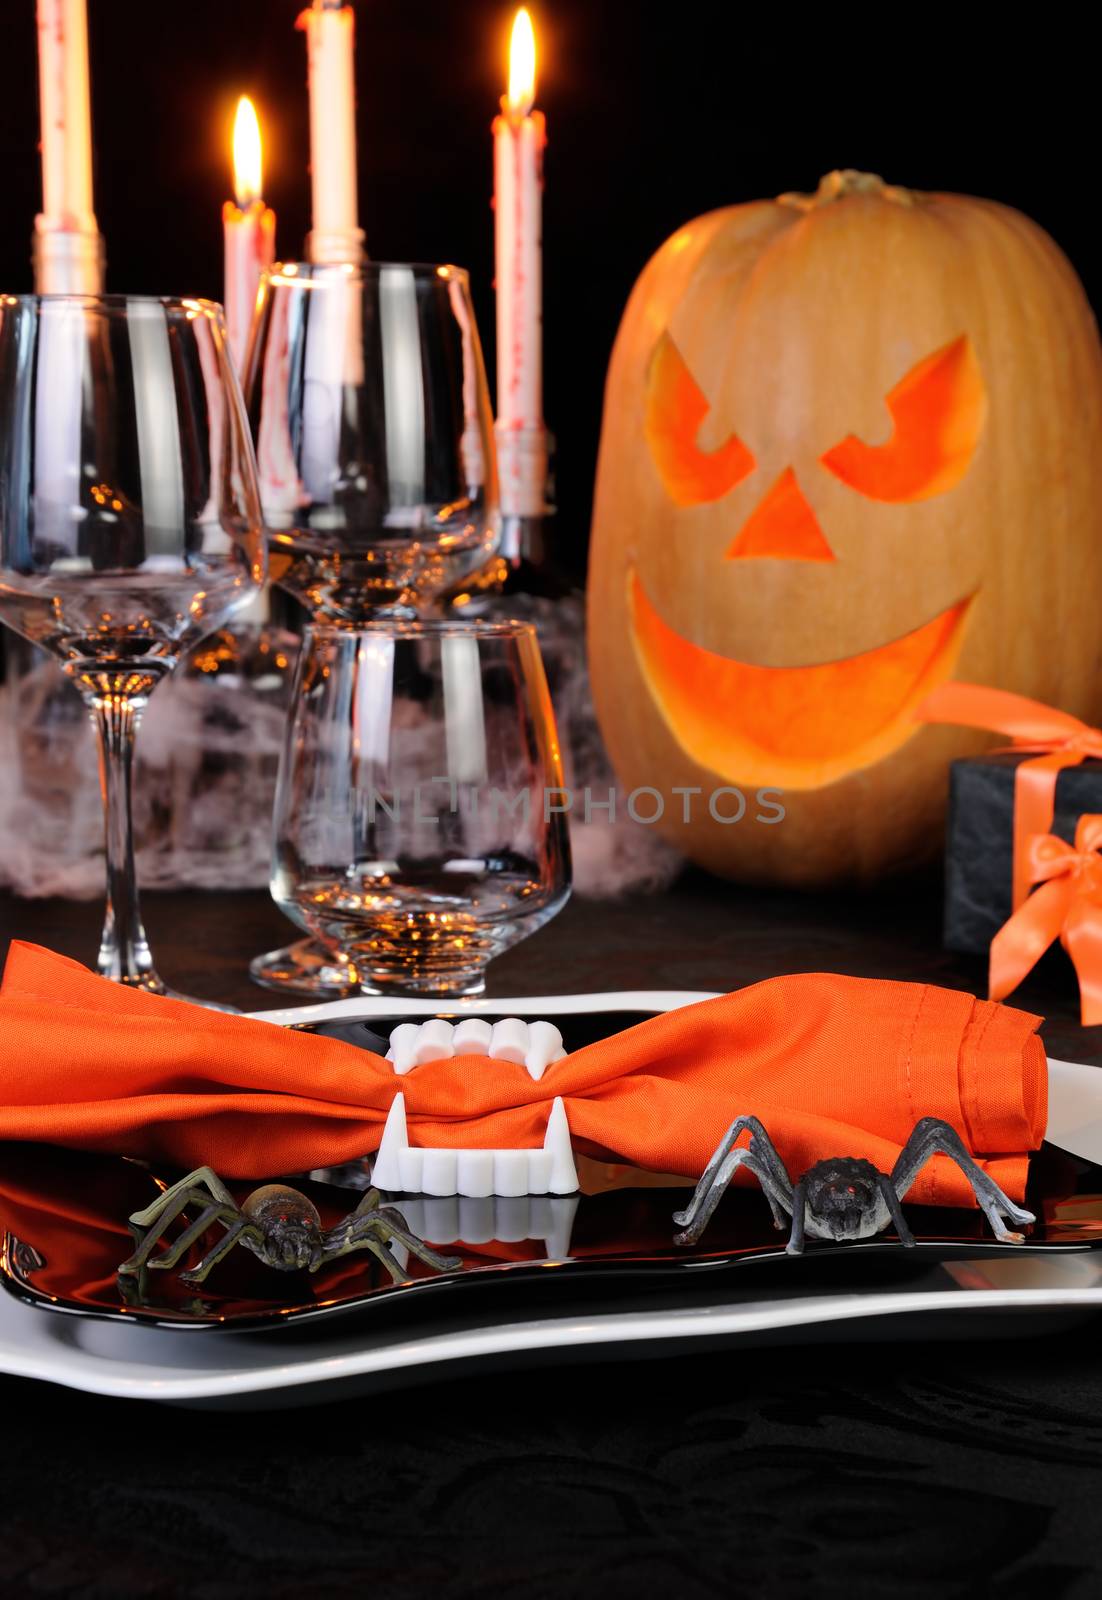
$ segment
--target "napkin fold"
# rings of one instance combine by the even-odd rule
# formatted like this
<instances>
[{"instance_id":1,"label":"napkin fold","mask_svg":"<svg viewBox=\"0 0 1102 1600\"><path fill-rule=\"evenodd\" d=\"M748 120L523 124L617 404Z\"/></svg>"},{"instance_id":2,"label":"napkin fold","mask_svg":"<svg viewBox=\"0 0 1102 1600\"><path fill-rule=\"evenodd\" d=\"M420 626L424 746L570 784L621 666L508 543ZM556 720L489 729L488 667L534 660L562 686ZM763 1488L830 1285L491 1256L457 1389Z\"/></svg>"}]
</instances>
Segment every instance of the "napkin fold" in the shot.
<instances>
[{"instance_id":1,"label":"napkin fold","mask_svg":"<svg viewBox=\"0 0 1102 1600\"><path fill-rule=\"evenodd\" d=\"M931 1114L952 1123L985 1169L1015 1200L1023 1197L1029 1152L1041 1145L1047 1117L1047 1065L1034 1016L960 992L919 984L818 973L779 976L726 996L666 1013L570 1054L534 1082L522 1067L474 1055L426 1064L397 1079L389 1062L349 1044L130 990L93 975L77 962L18 940L11 945L0 991L0 1137L141 1157L182 1168L209 1165L225 1177L266 1177L342 1162L376 1150L393 1095L402 1088L411 1142L451 1148L540 1146L552 1100L563 1097L575 1145L591 1154L697 1178L732 1118L752 1111L766 1125L793 1178L827 1155L863 1156L889 1171L918 1119ZM972 1205L970 1186L951 1163L938 1156L912 1191L916 1203Z\"/></svg>"}]
</instances>

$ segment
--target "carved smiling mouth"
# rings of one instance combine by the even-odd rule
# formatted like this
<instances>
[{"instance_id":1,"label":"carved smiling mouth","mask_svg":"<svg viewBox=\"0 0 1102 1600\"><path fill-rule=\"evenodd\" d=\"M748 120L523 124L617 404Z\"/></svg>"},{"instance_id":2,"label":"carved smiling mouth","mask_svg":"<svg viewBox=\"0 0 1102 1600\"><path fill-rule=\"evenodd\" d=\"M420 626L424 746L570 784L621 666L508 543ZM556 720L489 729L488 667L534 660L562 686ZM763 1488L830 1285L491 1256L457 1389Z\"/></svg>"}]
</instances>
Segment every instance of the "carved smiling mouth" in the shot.
<instances>
[{"instance_id":1,"label":"carved smiling mouth","mask_svg":"<svg viewBox=\"0 0 1102 1600\"><path fill-rule=\"evenodd\" d=\"M772 786L795 790L816 789L880 760L903 745L918 730L912 715L918 704L953 672L974 596L968 596L902 637L845 659L803 667L763 667L735 660L692 643L669 626L653 606L635 570L627 578L635 655L654 700L677 743L697 765L731 783L749 787Z\"/></svg>"}]
</instances>

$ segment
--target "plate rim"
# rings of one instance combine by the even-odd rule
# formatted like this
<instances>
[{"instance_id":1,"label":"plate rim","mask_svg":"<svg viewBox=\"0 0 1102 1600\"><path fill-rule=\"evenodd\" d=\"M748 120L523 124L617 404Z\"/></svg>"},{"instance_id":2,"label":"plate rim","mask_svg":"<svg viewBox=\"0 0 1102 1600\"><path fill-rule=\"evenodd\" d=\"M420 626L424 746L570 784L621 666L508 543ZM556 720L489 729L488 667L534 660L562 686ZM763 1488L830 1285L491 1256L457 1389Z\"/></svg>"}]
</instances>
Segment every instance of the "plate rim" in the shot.
<instances>
[{"instance_id":1,"label":"plate rim","mask_svg":"<svg viewBox=\"0 0 1102 1600\"><path fill-rule=\"evenodd\" d=\"M175 1373L168 1366L155 1376L144 1376L130 1360L109 1358L65 1339L50 1357L37 1341L27 1355L13 1359L0 1323L0 1360L7 1375L43 1380L110 1397L185 1403L308 1388L393 1373L423 1372L435 1366L513 1354L534 1354L562 1346L593 1351L617 1346L781 1332L811 1325L833 1327L846 1323L899 1316L958 1312L1102 1309L1102 1287L1056 1289L954 1289L833 1295L815 1301L815 1317L808 1317L804 1300L757 1301L737 1306L710 1304L645 1312L610 1312L560 1319L545 1319L421 1336L390 1344L313 1352L300 1359L279 1359L246 1368L228 1363L223 1371ZM55 1327L71 1328L70 1319L58 1319ZM30 1318L32 1309L10 1302Z\"/></svg>"},{"instance_id":2,"label":"plate rim","mask_svg":"<svg viewBox=\"0 0 1102 1600\"><path fill-rule=\"evenodd\" d=\"M369 995L247 1013L249 1018L287 1027L313 1021L353 1020L406 1015L436 1015L443 1011L459 1015L501 1014L552 1015L568 1012L625 1011L638 1010L655 1014L722 997L722 991L667 989L639 989L513 997L482 996L448 1000Z\"/></svg>"}]
</instances>

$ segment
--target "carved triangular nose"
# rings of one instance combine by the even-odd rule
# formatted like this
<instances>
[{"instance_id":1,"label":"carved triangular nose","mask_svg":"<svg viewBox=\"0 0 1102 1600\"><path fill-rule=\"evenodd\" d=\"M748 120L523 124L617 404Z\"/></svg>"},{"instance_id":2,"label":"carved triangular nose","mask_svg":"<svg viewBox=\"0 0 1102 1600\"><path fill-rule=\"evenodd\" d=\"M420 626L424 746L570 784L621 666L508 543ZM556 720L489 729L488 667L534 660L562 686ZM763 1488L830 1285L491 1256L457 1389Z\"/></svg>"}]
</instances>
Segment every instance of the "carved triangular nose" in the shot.
<instances>
[{"instance_id":1,"label":"carved triangular nose","mask_svg":"<svg viewBox=\"0 0 1102 1600\"><path fill-rule=\"evenodd\" d=\"M750 558L768 558L810 561L831 561L835 559L811 507L801 491L794 471L790 466L781 474L741 528L727 552L727 559Z\"/></svg>"}]
</instances>

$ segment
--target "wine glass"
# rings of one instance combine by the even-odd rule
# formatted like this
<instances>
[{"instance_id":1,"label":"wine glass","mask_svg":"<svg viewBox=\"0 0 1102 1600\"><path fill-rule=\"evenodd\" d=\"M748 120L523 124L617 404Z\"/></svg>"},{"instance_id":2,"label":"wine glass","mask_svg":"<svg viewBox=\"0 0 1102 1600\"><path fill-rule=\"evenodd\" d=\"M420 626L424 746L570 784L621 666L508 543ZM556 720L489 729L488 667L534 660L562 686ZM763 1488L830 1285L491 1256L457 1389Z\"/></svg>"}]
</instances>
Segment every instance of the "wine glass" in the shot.
<instances>
[{"instance_id":1,"label":"wine glass","mask_svg":"<svg viewBox=\"0 0 1102 1600\"><path fill-rule=\"evenodd\" d=\"M467 623L394 619L350 629L316 626L307 629L277 791L271 894L284 913L341 960L360 991L456 997L483 992L487 962L546 923L567 902L570 880L569 834L554 718L534 628L525 622Z\"/></svg>"},{"instance_id":2,"label":"wine glass","mask_svg":"<svg viewBox=\"0 0 1102 1600\"><path fill-rule=\"evenodd\" d=\"M354 626L381 614L413 615L434 597L479 571L498 547L500 526L492 417L478 331L466 272L456 266L383 263L352 265L276 264L262 283L245 369L245 389L257 452L262 506L269 536L271 578L297 597L317 622ZM327 998L355 991L357 982L344 961L311 940L255 957L249 971L263 985Z\"/></svg>"},{"instance_id":3,"label":"wine glass","mask_svg":"<svg viewBox=\"0 0 1102 1600\"><path fill-rule=\"evenodd\" d=\"M272 580L295 595L317 621L356 625L381 612L412 614L417 606L482 567L497 547L500 534L493 432L487 385L467 274L455 266L372 263L360 266L287 263L275 266L262 282L245 368L244 386L257 453L261 501L269 536Z\"/></svg>"},{"instance_id":4,"label":"wine glass","mask_svg":"<svg viewBox=\"0 0 1102 1600\"><path fill-rule=\"evenodd\" d=\"M130 811L130 787L135 733L149 696L191 644L217 628L259 589L265 575L264 545L253 454L241 393L228 355L221 308L203 300L125 296L5 296L0 296L0 621L55 654L83 697L99 734L106 823L107 909L97 968L102 975L149 992L164 993L142 924L135 883Z\"/></svg>"}]
</instances>

